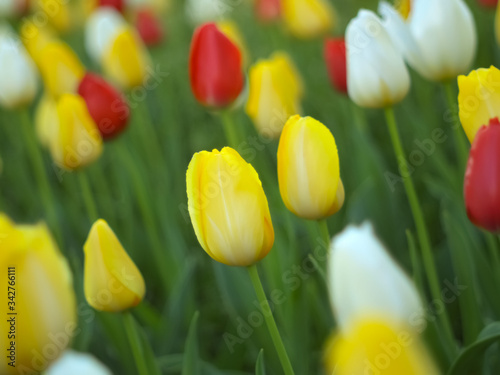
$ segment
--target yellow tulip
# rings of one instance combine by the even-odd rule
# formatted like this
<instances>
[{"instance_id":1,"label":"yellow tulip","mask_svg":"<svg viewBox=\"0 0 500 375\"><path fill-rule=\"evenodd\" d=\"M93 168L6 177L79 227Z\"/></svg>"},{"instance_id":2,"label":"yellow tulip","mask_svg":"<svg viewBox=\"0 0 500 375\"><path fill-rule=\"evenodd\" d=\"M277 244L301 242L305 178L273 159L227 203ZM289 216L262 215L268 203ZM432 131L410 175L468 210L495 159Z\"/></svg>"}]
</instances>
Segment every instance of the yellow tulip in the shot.
<instances>
[{"instance_id":1,"label":"yellow tulip","mask_svg":"<svg viewBox=\"0 0 500 375\"><path fill-rule=\"evenodd\" d=\"M16 225L6 216L0 213L0 239L1 243L0 264L2 280L9 281L10 291L16 291L8 301L14 303L3 303L0 312L5 319L2 319L2 335L0 347L3 354L0 360L0 374L38 373L59 357L69 345L76 334L77 324L75 295L72 284L72 276L68 263L60 253L46 225L42 223L34 225ZM15 276L8 272L8 267L15 267ZM11 350L15 352L14 356L10 357ZM15 367L8 365L14 361ZM14 312L18 315L6 315ZM5 290L7 298L7 284Z\"/></svg>"},{"instance_id":2,"label":"yellow tulip","mask_svg":"<svg viewBox=\"0 0 500 375\"><path fill-rule=\"evenodd\" d=\"M409 18L408 17L411 9L412 1L410 0L400 0L396 2L396 8L403 18L405 19Z\"/></svg>"},{"instance_id":3,"label":"yellow tulip","mask_svg":"<svg viewBox=\"0 0 500 375\"><path fill-rule=\"evenodd\" d=\"M88 303L97 310L111 312L120 312L136 306L142 301L145 293L145 284L141 273L128 255L113 231L104 220L100 219L93 224L84 246L85 259L84 268L84 291Z\"/></svg>"},{"instance_id":4,"label":"yellow tulip","mask_svg":"<svg viewBox=\"0 0 500 375\"><path fill-rule=\"evenodd\" d=\"M484 125L488 126L491 118L500 117L500 70L492 66L488 69L480 69L472 71L468 76L459 76L458 81L459 93L458 97L459 111L459 115L462 126L470 142L472 143L478 130Z\"/></svg>"},{"instance_id":5,"label":"yellow tulip","mask_svg":"<svg viewBox=\"0 0 500 375\"><path fill-rule=\"evenodd\" d=\"M286 207L296 215L303 218L319 220L334 214L342 207L344 200L344 188L340 178L338 153L334 137L326 126L311 117L302 117L296 115L288 119L283 129L278 146L278 176L280 192Z\"/></svg>"},{"instance_id":6,"label":"yellow tulip","mask_svg":"<svg viewBox=\"0 0 500 375\"><path fill-rule=\"evenodd\" d=\"M232 266L249 266L264 258L272 248L274 241L274 232L267 200L257 173L253 167L249 164L232 148L226 147L219 151L214 149L212 152L204 151L195 154L190 162L187 174L187 189L189 213L198 240L203 249L216 261Z\"/></svg>"},{"instance_id":7,"label":"yellow tulip","mask_svg":"<svg viewBox=\"0 0 500 375\"><path fill-rule=\"evenodd\" d=\"M336 17L334 9L326 0L283 0L282 5L283 18L286 26L294 36L305 39L317 37L325 34L331 30L335 22Z\"/></svg>"},{"instance_id":8,"label":"yellow tulip","mask_svg":"<svg viewBox=\"0 0 500 375\"><path fill-rule=\"evenodd\" d=\"M44 93L39 102L35 112L34 120L36 132L41 144L45 147L50 148L54 135L59 127L59 120L57 112L57 102L51 95Z\"/></svg>"},{"instance_id":9,"label":"yellow tulip","mask_svg":"<svg viewBox=\"0 0 500 375\"><path fill-rule=\"evenodd\" d=\"M345 375L362 375L366 374L389 375L435 375L439 373L429 354L412 328L396 330L383 322L366 320L359 323L351 332L337 337L328 345L325 357L328 374Z\"/></svg>"},{"instance_id":10,"label":"yellow tulip","mask_svg":"<svg viewBox=\"0 0 500 375\"><path fill-rule=\"evenodd\" d=\"M29 53L34 61L38 65L38 60L40 52L50 42L55 41L57 37L51 28L47 27L40 27L35 20L30 18L27 18L22 21L20 29L20 36L23 43Z\"/></svg>"},{"instance_id":11,"label":"yellow tulip","mask_svg":"<svg viewBox=\"0 0 500 375\"><path fill-rule=\"evenodd\" d=\"M297 113L301 112L300 102L303 95L303 85L302 80L298 72L293 63L287 54L283 52L278 52L272 55L270 59L259 61L250 68L249 77L249 92L246 107L246 112L253 122L260 133L271 138L278 138L281 133L284 124L289 117Z\"/></svg>"},{"instance_id":12,"label":"yellow tulip","mask_svg":"<svg viewBox=\"0 0 500 375\"><path fill-rule=\"evenodd\" d=\"M67 0L39 0L37 3L41 11L45 13L48 20L53 27L60 32L68 32L72 25L71 14L68 2Z\"/></svg>"},{"instance_id":13,"label":"yellow tulip","mask_svg":"<svg viewBox=\"0 0 500 375\"><path fill-rule=\"evenodd\" d=\"M494 29L495 33L495 37L497 44L500 44L500 4L498 4L496 10L495 14Z\"/></svg>"}]
</instances>

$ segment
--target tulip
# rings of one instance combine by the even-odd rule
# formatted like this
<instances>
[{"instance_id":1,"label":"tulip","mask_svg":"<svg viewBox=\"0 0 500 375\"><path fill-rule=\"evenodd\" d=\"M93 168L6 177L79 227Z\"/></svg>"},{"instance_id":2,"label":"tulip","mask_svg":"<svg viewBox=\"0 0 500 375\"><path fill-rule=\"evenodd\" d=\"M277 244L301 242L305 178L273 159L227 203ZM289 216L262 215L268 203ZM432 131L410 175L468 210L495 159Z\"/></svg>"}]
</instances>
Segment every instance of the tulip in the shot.
<instances>
[{"instance_id":1,"label":"tulip","mask_svg":"<svg viewBox=\"0 0 500 375\"><path fill-rule=\"evenodd\" d=\"M329 38L325 40L324 47L324 56L330 80L333 86L340 92L347 94L347 80L346 57L346 48L344 38Z\"/></svg>"},{"instance_id":2,"label":"tulip","mask_svg":"<svg viewBox=\"0 0 500 375\"><path fill-rule=\"evenodd\" d=\"M227 37L236 45L240 52L242 57L242 65L246 67L249 60L249 54L243 37L236 24L236 23L227 20L221 21L216 23L217 29L221 32Z\"/></svg>"},{"instance_id":3,"label":"tulip","mask_svg":"<svg viewBox=\"0 0 500 375\"><path fill-rule=\"evenodd\" d=\"M360 321L349 333L344 333L338 336L332 344L326 354L327 369L328 374L345 375L363 375L367 374L390 375L436 375L440 373L427 350L417 335L410 329L398 329L383 321L371 320Z\"/></svg>"},{"instance_id":4,"label":"tulip","mask_svg":"<svg viewBox=\"0 0 500 375\"><path fill-rule=\"evenodd\" d=\"M107 368L94 357L92 355L85 353L81 353L71 350L67 350L58 360L49 367L45 373L45 375L90 375L88 374L97 375L112 375L111 371Z\"/></svg>"},{"instance_id":5,"label":"tulip","mask_svg":"<svg viewBox=\"0 0 500 375\"><path fill-rule=\"evenodd\" d=\"M76 305L70 268L66 260L61 254L46 225L42 223L34 225L16 225L6 216L0 213L0 228L1 240L0 267L5 285L5 295L7 299L7 281L14 282L8 286L15 289L15 304L2 303L0 310L2 317L2 332L4 336L0 342L0 348L3 354L0 359L0 373L6 375L24 373L40 373L70 345L77 326ZM7 334L10 330L10 323L8 319L13 317L16 319L15 332L16 339L9 339ZM15 368L8 365L13 359L6 356L10 353L11 341L15 341ZM15 267L15 278L8 277L7 267ZM11 316L7 313L18 313Z\"/></svg>"},{"instance_id":6,"label":"tulip","mask_svg":"<svg viewBox=\"0 0 500 375\"><path fill-rule=\"evenodd\" d=\"M479 4L485 7L493 8L497 7L498 1L499 0L478 0Z\"/></svg>"},{"instance_id":7,"label":"tulip","mask_svg":"<svg viewBox=\"0 0 500 375\"><path fill-rule=\"evenodd\" d=\"M201 26L196 29L192 40L189 61L189 71L191 87L193 94L200 103L205 106L217 108L223 108L231 105L238 97L243 90L244 82L244 76L242 70L242 56L240 51L235 43L212 23L208 23Z\"/></svg>"},{"instance_id":8,"label":"tulip","mask_svg":"<svg viewBox=\"0 0 500 375\"><path fill-rule=\"evenodd\" d=\"M21 107L31 103L36 93L37 85L37 76L35 66L21 42L13 35L14 31L7 27L0 27L0 105L6 108L11 109Z\"/></svg>"},{"instance_id":9,"label":"tulip","mask_svg":"<svg viewBox=\"0 0 500 375\"><path fill-rule=\"evenodd\" d=\"M410 77L402 56L393 45L390 38L381 21L373 12L361 9L354 19L348 24L346 32L347 67L347 83L349 96L358 106L370 108L381 108L390 106L402 100L408 93L410 86Z\"/></svg>"},{"instance_id":10,"label":"tulip","mask_svg":"<svg viewBox=\"0 0 500 375\"><path fill-rule=\"evenodd\" d=\"M409 65L425 78L432 81L442 81L453 79L467 71L474 60L477 44L477 38L473 16L470 10L462 0L414 0L406 23L401 16L392 6L385 2L381 3L379 9L385 20L385 24L393 42L401 52Z\"/></svg>"},{"instance_id":11,"label":"tulip","mask_svg":"<svg viewBox=\"0 0 500 375\"><path fill-rule=\"evenodd\" d=\"M258 19L263 22L271 22L279 20L281 15L281 0L256 0L255 2L254 9Z\"/></svg>"},{"instance_id":12,"label":"tulip","mask_svg":"<svg viewBox=\"0 0 500 375\"><path fill-rule=\"evenodd\" d=\"M251 67L249 74L249 92L245 110L254 123L258 131L265 136L272 138L277 138L280 136L284 123L291 116L302 111L300 103L303 95L303 85L302 80L297 70L289 56L283 52L279 52L272 55L270 59L260 60Z\"/></svg>"},{"instance_id":13,"label":"tulip","mask_svg":"<svg viewBox=\"0 0 500 375\"><path fill-rule=\"evenodd\" d=\"M59 126L59 120L57 110L57 101L49 94L45 93L41 98L36 109L34 119L36 132L39 140L42 145L47 148L50 148L53 140L55 140L54 134L57 134Z\"/></svg>"},{"instance_id":14,"label":"tulip","mask_svg":"<svg viewBox=\"0 0 500 375\"><path fill-rule=\"evenodd\" d=\"M38 7L41 12L45 13L46 18L49 22L57 31L62 32L68 32L72 25L72 21L71 12L70 8L69 1L65 0L39 0L36 2Z\"/></svg>"},{"instance_id":15,"label":"tulip","mask_svg":"<svg viewBox=\"0 0 500 375\"><path fill-rule=\"evenodd\" d=\"M160 21L154 13L149 9L144 9L138 11L136 15L135 26L142 40L146 46L151 46L160 44L162 42L164 35L163 27Z\"/></svg>"},{"instance_id":16,"label":"tulip","mask_svg":"<svg viewBox=\"0 0 500 375\"><path fill-rule=\"evenodd\" d=\"M394 328L404 327L409 324L410 319L423 311L422 303L417 290L410 279L391 257L375 235L372 227L368 222L358 227L349 226L332 240L328 267L330 299L340 330L345 333L350 331L361 321L365 319L372 319L384 321L391 324Z\"/></svg>"},{"instance_id":17,"label":"tulip","mask_svg":"<svg viewBox=\"0 0 500 375\"><path fill-rule=\"evenodd\" d=\"M123 96L113 87L97 74L87 73L81 82L78 88L78 94L85 100L89 113L97 126L102 137L106 140L110 139L118 135L125 129L129 118L130 110Z\"/></svg>"},{"instance_id":18,"label":"tulip","mask_svg":"<svg viewBox=\"0 0 500 375\"><path fill-rule=\"evenodd\" d=\"M500 157L498 145L500 144L500 123L497 117L489 121L489 126L482 126L477 133L472 144L469 157L465 176L464 189L464 195L467 214L471 222L479 227L495 233L500 233Z\"/></svg>"},{"instance_id":19,"label":"tulip","mask_svg":"<svg viewBox=\"0 0 500 375\"><path fill-rule=\"evenodd\" d=\"M282 0L282 14L285 25L294 36L305 39L318 37L325 34L333 28L336 16L333 8L326 0Z\"/></svg>"},{"instance_id":20,"label":"tulip","mask_svg":"<svg viewBox=\"0 0 500 375\"><path fill-rule=\"evenodd\" d=\"M412 2L416 1L414 0L401 0L397 2L396 1L397 8L396 8L401 15L405 20L408 19L412 6Z\"/></svg>"},{"instance_id":21,"label":"tulip","mask_svg":"<svg viewBox=\"0 0 500 375\"><path fill-rule=\"evenodd\" d=\"M342 207L344 199L344 188L340 179L338 154L335 140L328 128L313 118L296 115L289 118L284 127L280 139L278 149L278 178L280 191L283 201L288 209L299 217L318 220L323 219L335 213Z\"/></svg>"},{"instance_id":22,"label":"tulip","mask_svg":"<svg viewBox=\"0 0 500 375\"><path fill-rule=\"evenodd\" d=\"M468 76L459 76L458 81L459 93L458 97L459 115L462 126L470 142L472 143L480 127L484 125L488 125L493 118L500 117L500 70L492 66L488 69L482 68L471 72Z\"/></svg>"},{"instance_id":23,"label":"tulip","mask_svg":"<svg viewBox=\"0 0 500 375\"><path fill-rule=\"evenodd\" d=\"M223 0L187 0L185 4L185 10L187 18L193 25L201 25L208 22L214 22L228 15L232 11L232 7L228 3Z\"/></svg>"},{"instance_id":24,"label":"tulip","mask_svg":"<svg viewBox=\"0 0 500 375\"><path fill-rule=\"evenodd\" d=\"M219 151L215 149L211 152L203 151L195 154L190 162L187 173L187 185L188 207L191 220L195 233L202 248L216 261L232 266L248 266L257 262L266 256L272 247L274 240L274 232L267 200L257 173L253 167L249 164L232 148L226 147Z\"/></svg>"},{"instance_id":25,"label":"tulip","mask_svg":"<svg viewBox=\"0 0 500 375\"><path fill-rule=\"evenodd\" d=\"M38 66L38 58L43 48L50 42L57 40L57 36L51 28L47 27L39 27L35 20L30 18L26 18L21 22L20 32L20 36L23 43L26 49L34 61Z\"/></svg>"},{"instance_id":26,"label":"tulip","mask_svg":"<svg viewBox=\"0 0 500 375\"><path fill-rule=\"evenodd\" d=\"M83 248L85 253L84 272L84 290L87 301L95 310L110 312L120 312L136 306L142 301L145 293L145 284L141 273L128 255L113 231L104 220L100 219L93 224Z\"/></svg>"}]
</instances>

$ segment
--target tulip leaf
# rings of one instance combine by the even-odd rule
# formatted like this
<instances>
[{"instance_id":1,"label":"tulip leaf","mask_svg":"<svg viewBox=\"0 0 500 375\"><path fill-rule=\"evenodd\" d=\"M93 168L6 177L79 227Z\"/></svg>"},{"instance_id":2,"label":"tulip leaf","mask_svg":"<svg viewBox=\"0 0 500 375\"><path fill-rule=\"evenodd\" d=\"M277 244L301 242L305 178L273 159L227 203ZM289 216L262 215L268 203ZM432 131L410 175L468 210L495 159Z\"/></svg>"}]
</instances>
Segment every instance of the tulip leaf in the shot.
<instances>
[{"instance_id":1,"label":"tulip leaf","mask_svg":"<svg viewBox=\"0 0 500 375\"><path fill-rule=\"evenodd\" d=\"M483 359L484 354L489 347L500 340L500 322L493 322L484 328L479 335L476 341L464 349L455 361L446 375L466 375L474 373L474 369L479 368Z\"/></svg>"},{"instance_id":2,"label":"tulip leaf","mask_svg":"<svg viewBox=\"0 0 500 375\"><path fill-rule=\"evenodd\" d=\"M186 342L183 363L182 375L197 375L201 374L199 356L199 352L197 334L197 324L199 316L198 310L194 315L190 324L189 330Z\"/></svg>"},{"instance_id":3,"label":"tulip leaf","mask_svg":"<svg viewBox=\"0 0 500 375\"><path fill-rule=\"evenodd\" d=\"M255 375L264 375L266 374L264 362L264 353L263 349L261 349L257 358L256 364Z\"/></svg>"}]
</instances>

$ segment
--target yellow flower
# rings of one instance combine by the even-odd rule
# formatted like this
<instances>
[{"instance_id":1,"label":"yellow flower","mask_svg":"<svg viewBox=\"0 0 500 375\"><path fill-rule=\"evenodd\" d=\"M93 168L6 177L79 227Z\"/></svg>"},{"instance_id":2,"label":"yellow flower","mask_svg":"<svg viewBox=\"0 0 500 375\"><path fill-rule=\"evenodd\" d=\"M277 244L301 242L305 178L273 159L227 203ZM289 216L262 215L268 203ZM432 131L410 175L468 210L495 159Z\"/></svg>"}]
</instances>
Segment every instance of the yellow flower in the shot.
<instances>
[{"instance_id":1,"label":"yellow flower","mask_svg":"<svg viewBox=\"0 0 500 375\"><path fill-rule=\"evenodd\" d=\"M470 142L472 143L477 132L483 125L487 126L492 118L500 117L500 70L492 66L488 69L482 68L471 72L467 77L463 75L458 77L459 96L458 95L459 115L462 126Z\"/></svg>"},{"instance_id":2,"label":"yellow flower","mask_svg":"<svg viewBox=\"0 0 500 375\"><path fill-rule=\"evenodd\" d=\"M313 38L325 34L332 29L336 18L334 9L326 0L283 0L282 4L283 8L283 18L287 27L294 36L301 38Z\"/></svg>"},{"instance_id":3,"label":"yellow flower","mask_svg":"<svg viewBox=\"0 0 500 375\"><path fill-rule=\"evenodd\" d=\"M0 313L7 319L2 319L2 332L5 333L0 341L0 348L3 354L0 360L0 374L18 374L20 370L29 373L40 373L53 361L58 358L70 344L77 328L76 306L71 273L68 263L59 251L45 224L27 225L16 225L6 216L0 213L0 266L2 279L11 283L9 286L15 290L15 298L8 299L15 304L2 303ZM15 267L15 277L9 276L8 267ZM7 365L15 358L15 368ZM13 358L9 358L13 345L15 353ZM13 329L15 333L15 338L8 335ZM6 315L9 313L17 313L17 315ZM7 284L5 290L7 298Z\"/></svg>"},{"instance_id":4,"label":"yellow flower","mask_svg":"<svg viewBox=\"0 0 500 375\"><path fill-rule=\"evenodd\" d=\"M71 13L68 2L67 0L40 0L37 2L40 9L45 13L48 20L53 27L60 32L67 32L70 28L72 26Z\"/></svg>"},{"instance_id":5,"label":"yellow flower","mask_svg":"<svg viewBox=\"0 0 500 375\"><path fill-rule=\"evenodd\" d=\"M287 54L283 52L278 52L272 55L270 59L259 61L250 68L249 77L249 93L246 108L246 112L253 122L260 133L271 138L278 138L281 133L284 124L289 117L297 113L301 112L300 102L303 95L303 85L302 80L298 72L293 63Z\"/></svg>"},{"instance_id":6,"label":"yellow flower","mask_svg":"<svg viewBox=\"0 0 500 375\"><path fill-rule=\"evenodd\" d=\"M409 15L411 9L412 1L410 0L398 0L395 5L397 10L401 15L404 19L407 19Z\"/></svg>"},{"instance_id":7,"label":"yellow flower","mask_svg":"<svg viewBox=\"0 0 500 375\"><path fill-rule=\"evenodd\" d=\"M278 147L278 177L281 196L287 208L299 217L318 220L329 216L335 213L342 207L344 200L344 189L340 178L338 153L335 140L328 128L313 118L296 115L289 119L283 128Z\"/></svg>"},{"instance_id":8,"label":"yellow flower","mask_svg":"<svg viewBox=\"0 0 500 375\"><path fill-rule=\"evenodd\" d=\"M84 270L84 290L87 301L94 308L99 311L118 312L137 306L143 299L145 292L145 284L141 273L128 255L113 231L104 220L100 219L93 224L84 246L85 259Z\"/></svg>"},{"instance_id":9,"label":"yellow flower","mask_svg":"<svg viewBox=\"0 0 500 375\"><path fill-rule=\"evenodd\" d=\"M199 242L204 250L216 261L233 266L249 266L264 258L272 248L274 241L274 232L267 200L257 173L253 167L249 164L232 148L226 147L219 151L214 149L212 152L204 151L195 154L190 162L187 174L187 184L188 206L192 224Z\"/></svg>"},{"instance_id":10,"label":"yellow flower","mask_svg":"<svg viewBox=\"0 0 500 375\"><path fill-rule=\"evenodd\" d=\"M40 27L34 19L30 18L26 18L21 22L20 32L20 36L23 43L29 53L34 61L38 66L38 60L40 51L50 42L56 40L57 38L52 29L51 30L48 26Z\"/></svg>"},{"instance_id":11,"label":"yellow flower","mask_svg":"<svg viewBox=\"0 0 500 375\"><path fill-rule=\"evenodd\" d=\"M366 320L361 322L350 332L344 335L340 335L328 345L325 360L328 374L345 375L362 375L366 374L389 375L438 375L439 373L429 354L420 341L418 336L409 328L395 330L384 322Z\"/></svg>"},{"instance_id":12,"label":"yellow flower","mask_svg":"<svg viewBox=\"0 0 500 375\"><path fill-rule=\"evenodd\" d=\"M37 110L35 119L37 132L42 144L48 148L55 163L62 168L69 170L77 169L85 166L96 160L102 154L102 138L96 125L89 113L84 99L77 95L71 94L64 94L55 105L52 98L45 96L42 99Z\"/></svg>"}]
</instances>

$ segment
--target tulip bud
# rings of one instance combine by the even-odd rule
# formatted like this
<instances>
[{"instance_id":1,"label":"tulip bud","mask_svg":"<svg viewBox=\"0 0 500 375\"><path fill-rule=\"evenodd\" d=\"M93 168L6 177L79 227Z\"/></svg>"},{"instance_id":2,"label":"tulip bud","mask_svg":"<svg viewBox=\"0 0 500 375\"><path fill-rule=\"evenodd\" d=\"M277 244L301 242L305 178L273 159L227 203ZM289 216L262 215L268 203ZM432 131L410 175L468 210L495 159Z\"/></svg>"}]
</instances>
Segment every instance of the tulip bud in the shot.
<instances>
[{"instance_id":1,"label":"tulip bud","mask_svg":"<svg viewBox=\"0 0 500 375\"><path fill-rule=\"evenodd\" d=\"M66 260L60 253L46 225L42 223L34 225L15 225L6 215L0 214L0 236L1 246L0 261L1 277L15 292L15 297L1 304L0 313L6 318L2 320L0 347L2 354L0 358L0 373L5 375L18 374L23 368L25 373L43 372L50 363L59 357L70 344L77 326L76 305L70 268ZM7 299L7 284L4 292ZM14 312L18 315L7 315ZM8 337L11 333L16 337ZM8 364L14 362L14 367Z\"/></svg>"},{"instance_id":2,"label":"tulip bud","mask_svg":"<svg viewBox=\"0 0 500 375\"><path fill-rule=\"evenodd\" d=\"M468 216L471 222L478 226L491 232L500 233L500 150L498 146L500 143L500 123L497 117L489 121L489 126L482 126L477 133L471 148L465 176L464 189L465 204Z\"/></svg>"},{"instance_id":3,"label":"tulip bud","mask_svg":"<svg viewBox=\"0 0 500 375\"><path fill-rule=\"evenodd\" d=\"M106 140L113 138L122 132L125 128L129 118L130 110L128 105L122 95L113 87L97 74L87 73L81 82L78 88L78 94L85 100L89 113L97 126L102 137Z\"/></svg>"},{"instance_id":4,"label":"tulip bud","mask_svg":"<svg viewBox=\"0 0 500 375\"><path fill-rule=\"evenodd\" d=\"M281 0L256 0L254 7L255 13L258 19L263 22L270 22L279 21L281 14Z\"/></svg>"},{"instance_id":5,"label":"tulip bud","mask_svg":"<svg viewBox=\"0 0 500 375\"><path fill-rule=\"evenodd\" d=\"M218 29L216 25L212 23L208 23L203 25L196 29L192 40L189 61L189 70L191 86L192 91L197 100L203 105L216 108L222 108L230 106L238 97L243 90L244 82L244 76L242 70L242 58L241 53L237 46L231 39Z\"/></svg>"},{"instance_id":6,"label":"tulip bud","mask_svg":"<svg viewBox=\"0 0 500 375\"><path fill-rule=\"evenodd\" d=\"M50 148L53 141L57 138L56 134L58 133L59 125L59 118L57 112L57 101L52 96L45 93L41 98L36 109L34 119L36 132L39 140L42 145L47 148Z\"/></svg>"},{"instance_id":7,"label":"tulip bud","mask_svg":"<svg viewBox=\"0 0 500 375\"><path fill-rule=\"evenodd\" d=\"M84 290L87 301L92 307L99 311L120 312L136 306L142 301L145 293L145 284L141 273L128 255L113 231L104 220L100 219L93 224L84 246L85 259L84 268Z\"/></svg>"},{"instance_id":8,"label":"tulip bud","mask_svg":"<svg viewBox=\"0 0 500 375\"><path fill-rule=\"evenodd\" d=\"M232 148L226 147L219 151L215 150L211 152L203 151L194 155L189 165L187 173L187 184L188 208L194 230L200 244L205 251L216 261L232 266L249 266L264 258L272 248L274 241L274 232L267 200L257 173L253 167L249 164Z\"/></svg>"},{"instance_id":9,"label":"tulip bud","mask_svg":"<svg viewBox=\"0 0 500 375\"><path fill-rule=\"evenodd\" d=\"M272 55L271 58L266 60L262 59L252 66L249 73L249 92L245 110L254 123L258 131L265 136L271 138L277 138L280 136L284 123L291 116L302 111L300 103L303 95L303 85L302 80L297 70L289 56L283 52L279 52Z\"/></svg>"},{"instance_id":10,"label":"tulip bud","mask_svg":"<svg viewBox=\"0 0 500 375\"><path fill-rule=\"evenodd\" d=\"M298 216L306 219L317 220L325 218L337 212L342 207L344 200L344 188L340 179L338 154L336 144L333 136L327 127L311 117L301 118L298 114L289 118L283 129L278 146L278 178L280 191L283 201L288 209Z\"/></svg>"},{"instance_id":11,"label":"tulip bud","mask_svg":"<svg viewBox=\"0 0 500 375\"><path fill-rule=\"evenodd\" d=\"M406 327L410 319L416 313L424 310L417 290L410 279L391 257L376 236L372 227L368 222L358 227L349 226L332 240L328 269L330 297L331 302L340 330L345 333L352 329L358 323L366 319L372 319L384 321L396 328Z\"/></svg>"},{"instance_id":12,"label":"tulip bud","mask_svg":"<svg viewBox=\"0 0 500 375\"><path fill-rule=\"evenodd\" d=\"M288 29L295 37L307 39L317 37L325 34L330 31L333 27L336 17L333 7L326 0L282 0L282 7L283 19Z\"/></svg>"},{"instance_id":13,"label":"tulip bud","mask_svg":"<svg viewBox=\"0 0 500 375\"><path fill-rule=\"evenodd\" d=\"M492 118L500 117L500 70L492 66L488 69L481 68L477 70L471 71L468 76L459 76L458 81L459 93L458 97L459 115L462 126L470 142L472 143L480 127L484 125L488 125Z\"/></svg>"},{"instance_id":14,"label":"tulip bud","mask_svg":"<svg viewBox=\"0 0 500 375\"><path fill-rule=\"evenodd\" d=\"M236 24L233 21L225 20L216 23L217 29L230 39L230 41L234 43L240 51L242 60L242 64L245 68L249 60L249 54L243 37Z\"/></svg>"},{"instance_id":15,"label":"tulip bud","mask_svg":"<svg viewBox=\"0 0 500 375\"><path fill-rule=\"evenodd\" d=\"M136 15L135 26L142 40L146 46L151 46L160 44L162 42L164 35L163 27L160 21L154 13L149 9L144 9L138 11Z\"/></svg>"},{"instance_id":16,"label":"tulip bud","mask_svg":"<svg viewBox=\"0 0 500 375\"><path fill-rule=\"evenodd\" d=\"M47 375L88 375L90 374L95 375L112 375L111 371L90 354L67 350L59 359L50 366L44 374Z\"/></svg>"},{"instance_id":17,"label":"tulip bud","mask_svg":"<svg viewBox=\"0 0 500 375\"><path fill-rule=\"evenodd\" d=\"M370 108L381 108L390 106L402 100L408 93L410 86L410 76L401 55L394 46L380 19L373 12L362 9L354 19L348 24L346 32L347 67L347 83L349 96L358 106Z\"/></svg>"},{"instance_id":18,"label":"tulip bud","mask_svg":"<svg viewBox=\"0 0 500 375\"><path fill-rule=\"evenodd\" d=\"M69 1L65 0L38 0L36 3L39 12L45 13L45 20L43 23L49 22L58 32L64 33L69 31L72 25L72 21L70 6Z\"/></svg>"},{"instance_id":19,"label":"tulip bud","mask_svg":"<svg viewBox=\"0 0 500 375\"><path fill-rule=\"evenodd\" d=\"M1 25L0 32L0 105L11 110L31 103L36 93L37 85L37 76L34 64L21 42L14 34L14 31L7 27Z\"/></svg>"},{"instance_id":20,"label":"tulip bud","mask_svg":"<svg viewBox=\"0 0 500 375\"><path fill-rule=\"evenodd\" d=\"M425 78L434 81L442 81L452 79L467 71L474 60L477 44L477 38L473 16L470 10L462 0L449 0L445 1L427 0L417 0L412 4L407 23L392 6L383 1L378 8L385 19L385 25L394 43L412 68Z\"/></svg>"},{"instance_id":21,"label":"tulip bud","mask_svg":"<svg viewBox=\"0 0 500 375\"><path fill-rule=\"evenodd\" d=\"M346 48L344 38L329 38L325 40L324 47L324 56L328 73L332 84L339 92L347 94L347 82L346 59Z\"/></svg>"}]
</instances>

